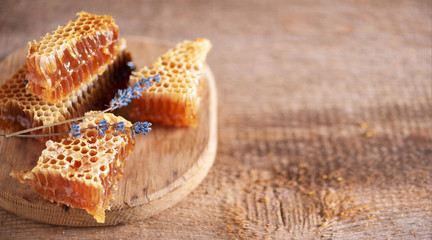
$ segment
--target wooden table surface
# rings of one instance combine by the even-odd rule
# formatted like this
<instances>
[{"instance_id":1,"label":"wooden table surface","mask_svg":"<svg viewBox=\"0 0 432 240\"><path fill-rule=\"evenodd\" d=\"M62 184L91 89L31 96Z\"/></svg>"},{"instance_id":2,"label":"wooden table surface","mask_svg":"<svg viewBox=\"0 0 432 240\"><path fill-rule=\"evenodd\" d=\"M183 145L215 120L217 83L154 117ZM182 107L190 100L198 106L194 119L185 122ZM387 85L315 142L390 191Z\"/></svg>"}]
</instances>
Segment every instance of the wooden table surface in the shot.
<instances>
[{"instance_id":1,"label":"wooden table surface","mask_svg":"<svg viewBox=\"0 0 432 240\"><path fill-rule=\"evenodd\" d=\"M145 221L109 227L69 228L36 223L0 210L0 239L184 239L430 239L432 235L432 221L431 66L431 1L368 0L360 1L194 1L25 1L7 0L0 4L0 60L18 48L65 23L79 11L113 15L120 28L120 35L149 37L174 43L187 39L206 37L215 45L207 60L216 78L219 102L218 151L215 164L204 182L181 203Z\"/></svg>"}]
</instances>

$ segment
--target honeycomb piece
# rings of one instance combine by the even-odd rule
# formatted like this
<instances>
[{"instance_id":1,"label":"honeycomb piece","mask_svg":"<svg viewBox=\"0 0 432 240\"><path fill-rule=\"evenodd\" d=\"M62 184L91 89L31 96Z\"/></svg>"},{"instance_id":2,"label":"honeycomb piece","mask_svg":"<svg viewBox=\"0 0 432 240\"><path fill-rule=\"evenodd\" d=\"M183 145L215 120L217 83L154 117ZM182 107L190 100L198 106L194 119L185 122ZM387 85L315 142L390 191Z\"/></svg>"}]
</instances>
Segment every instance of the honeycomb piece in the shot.
<instances>
[{"instance_id":1,"label":"honeycomb piece","mask_svg":"<svg viewBox=\"0 0 432 240\"><path fill-rule=\"evenodd\" d=\"M56 103L66 98L74 89L78 89L84 84L94 79L95 75L101 74L105 69L106 65L112 62L114 57L119 53L119 34L118 27L110 16L102 15L102 16L79 12L77 21L70 21L66 26L60 26L50 34L47 34L37 42L29 43L27 57L27 70L26 79L29 81L27 87L29 92L51 103Z\"/></svg>"},{"instance_id":2,"label":"honeycomb piece","mask_svg":"<svg viewBox=\"0 0 432 240\"><path fill-rule=\"evenodd\" d=\"M125 50L126 46L123 40L120 53L115 57L115 61L107 67L105 72L101 75L97 75L94 81L84 84L82 88L72 92L70 97L55 104L50 103L45 100L40 100L36 96L26 93L25 88L26 65L22 66L12 77L4 82L0 87L0 131L9 133L38 126L54 123L81 116L86 112L90 110L96 110L104 108L109 102L116 92L118 88L125 88L128 81L132 69L130 68L131 58L130 53ZM65 132L70 129L70 125L64 124L42 129L42 130L33 132L33 134L49 134L57 132ZM51 137L52 140L59 139L59 137Z\"/></svg>"},{"instance_id":3,"label":"honeycomb piece","mask_svg":"<svg viewBox=\"0 0 432 240\"><path fill-rule=\"evenodd\" d=\"M135 100L131 108L130 117L135 120L148 120L154 123L158 122L165 125L178 126L188 126L196 124L197 120L197 115L201 92L204 87L201 74L206 57L211 47L210 41L203 39L198 39L194 41L184 41L157 59L150 68L146 67L133 74L130 81L130 85L136 84L142 77L146 78L158 74L160 75L160 82L153 85L143 92L143 96Z\"/></svg>"},{"instance_id":4,"label":"honeycomb piece","mask_svg":"<svg viewBox=\"0 0 432 240\"><path fill-rule=\"evenodd\" d=\"M109 208L109 201L114 198L113 192L117 189L116 184L123 175L123 171L125 164L125 158L132 152L134 145L134 140L131 136L130 130L124 133L119 130L117 137L112 127L109 127L103 136L98 134L96 129L81 130L82 136L77 138L67 137L59 142L47 141L45 150L43 150L36 167L29 171L14 172L10 175L23 183L27 183L33 189L46 200L53 201L75 208L85 209L88 213L93 215L97 222L103 223L105 219L105 210ZM120 121L124 121L124 127L132 127L131 123L123 118L114 115L110 113L100 114L91 117L96 112L89 112L85 115L91 116L79 124L80 129L97 126L100 120L105 119L109 125L114 124Z\"/></svg>"}]
</instances>

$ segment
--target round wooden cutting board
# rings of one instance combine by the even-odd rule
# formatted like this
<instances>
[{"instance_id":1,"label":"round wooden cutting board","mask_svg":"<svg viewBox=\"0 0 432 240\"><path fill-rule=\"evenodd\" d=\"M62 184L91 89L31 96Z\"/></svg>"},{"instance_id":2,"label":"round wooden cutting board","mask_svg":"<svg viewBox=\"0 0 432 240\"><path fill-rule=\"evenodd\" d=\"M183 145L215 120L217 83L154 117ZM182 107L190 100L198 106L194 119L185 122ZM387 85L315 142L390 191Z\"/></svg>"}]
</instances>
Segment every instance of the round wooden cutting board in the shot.
<instances>
[{"instance_id":1,"label":"round wooden cutting board","mask_svg":"<svg viewBox=\"0 0 432 240\"><path fill-rule=\"evenodd\" d=\"M148 136L137 136L136 143L133 153L127 158L125 173L119 184L115 199L110 204L111 209L106 211L105 224L98 224L95 219L84 210L70 208L43 200L40 196L26 185L20 183L8 175L13 171L30 170L35 166L45 145L36 139L10 138L0 137L0 207L21 217L50 224L70 226L98 226L111 225L144 219L172 206L178 202L200 184L207 174L215 159L217 140L217 106L216 89L213 75L207 65L205 73L206 89L200 105L199 122L197 126L186 128L179 128L155 126ZM127 37L128 48L138 69L153 62L159 56L175 45L140 37ZM0 83L11 76L25 61L26 47L13 53L0 63Z\"/></svg>"}]
</instances>

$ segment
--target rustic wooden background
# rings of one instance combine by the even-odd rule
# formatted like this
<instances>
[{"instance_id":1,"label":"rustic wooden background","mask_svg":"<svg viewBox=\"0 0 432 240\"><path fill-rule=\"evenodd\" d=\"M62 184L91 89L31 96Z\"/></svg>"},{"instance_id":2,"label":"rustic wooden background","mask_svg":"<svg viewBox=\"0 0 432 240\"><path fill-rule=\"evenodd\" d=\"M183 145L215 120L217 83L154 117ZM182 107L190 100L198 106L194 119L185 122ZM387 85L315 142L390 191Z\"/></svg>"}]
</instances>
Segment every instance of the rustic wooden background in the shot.
<instances>
[{"instance_id":1,"label":"rustic wooden background","mask_svg":"<svg viewBox=\"0 0 432 240\"><path fill-rule=\"evenodd\" d=\"M208 60L217 81L219 100L219 141L216 162L203 184L178 205L145 221L111 227L89 228L68 228L36 223L0 210L0 239L97 239L291 239L314 239L431 239L432 214L431 73L431 1L370 0L354 1L156 1L30 1L2 0L0 6L0 60L4 58L14 50L65 23L81 10L113 16L120 27L122 35L144 36L174 42L201 37L209 38L215 44Z\"/></svg>"}]
</instances>

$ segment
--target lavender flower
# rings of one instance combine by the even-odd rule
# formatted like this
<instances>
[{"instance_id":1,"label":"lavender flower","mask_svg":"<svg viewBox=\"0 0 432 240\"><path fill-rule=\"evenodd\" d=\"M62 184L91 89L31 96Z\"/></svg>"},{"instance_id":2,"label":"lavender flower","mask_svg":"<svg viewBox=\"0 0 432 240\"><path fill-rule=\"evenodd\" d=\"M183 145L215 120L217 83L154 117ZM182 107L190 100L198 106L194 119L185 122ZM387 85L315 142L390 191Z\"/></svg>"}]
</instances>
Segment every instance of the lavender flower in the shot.
<instances>
[{"instance_id":1,"label":"lavender flower","mask_svg":"<svg viewBox=\"0 0 432 240\"><path fill-rule=\"evenodd\" d=\"M124 122L121 121L113 125L114 127L114 131L116 136L118 136L118 132L116 131L120 131L124 133L128 131L124 129Z\"/></svg>"},{"instance_id":2,"label":"lavender flower","mask_svg":"<svg viewBox=\"0 0 432 240\"><path fill-rule=\"evenodd\" d=\"M101 120L98 125L97 127L98 133L103 136L104 136L104 135L108 128L108 125L106 120Z\"/></svg>"},{"instance_id":3,"label":"lavender flower","mask_svg":"<svg viewBox=\"0 0 432 240\"><path fill-rule=\"evenodd\" d=\"M143 78L136 84L132 87L128 87L127 89L122 89L118 90L118 91L114 97L110 102L110 109L112 110L128 105L128 103L130 103L132 99L138 98L142 96L142 92L146 90L148 86L149 87L152 86L152 81L160 82L160 78L159 73L158 75L147 78Z\"/></svg>"},{"instance_id":4,"label":"lavender flower","mask_svg":"<svg viewBox=\"0 0 432 240\"><path fill-rule=\"evenodd\" d=\"M70 134L74 137L79 137L81 135L80 130L80 129L79 125L73 124L71 126L71 130Z\"/></svg>"},{"instance_id":5,"label":"lavender flower","mask_svg":"<svg viewBox=\"0 0 432 240\"><path fill-rule=\"evenodd\" d=\"M134 134L139 134L141 133L145 135L147 135L148 132L152 130L151 129L150 126L153 124L146 122L135 122L131 130L132 134L130 135L133 137L136 135Z\"/></svg>"}]
</instances>

